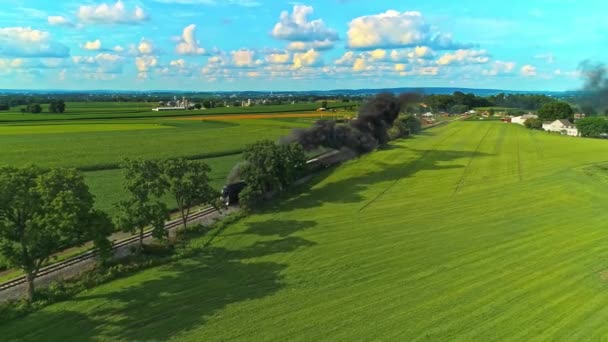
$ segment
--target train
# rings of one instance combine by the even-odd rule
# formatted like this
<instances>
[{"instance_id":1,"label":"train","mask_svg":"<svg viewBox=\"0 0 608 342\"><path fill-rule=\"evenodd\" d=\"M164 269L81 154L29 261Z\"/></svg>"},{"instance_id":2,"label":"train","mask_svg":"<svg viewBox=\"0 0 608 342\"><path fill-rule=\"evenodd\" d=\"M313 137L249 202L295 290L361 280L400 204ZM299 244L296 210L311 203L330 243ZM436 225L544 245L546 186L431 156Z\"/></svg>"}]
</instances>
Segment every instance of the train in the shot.
<instances>
[{"instance_id":1,"label":"train","mask_svg":"<svg viewBox=\"0 0 608 342\"><path fill-rule=\"evenodd\" d=\"M345 151L334 150L319 155L307 161L306 164L307 173L314 173L338 164L352 158L352 154ZM227 206L233 205L239 203L239 195L247 185L245 181L241 181L225 185L221 191L221 201Z\"/></svg>"}]
</instances>

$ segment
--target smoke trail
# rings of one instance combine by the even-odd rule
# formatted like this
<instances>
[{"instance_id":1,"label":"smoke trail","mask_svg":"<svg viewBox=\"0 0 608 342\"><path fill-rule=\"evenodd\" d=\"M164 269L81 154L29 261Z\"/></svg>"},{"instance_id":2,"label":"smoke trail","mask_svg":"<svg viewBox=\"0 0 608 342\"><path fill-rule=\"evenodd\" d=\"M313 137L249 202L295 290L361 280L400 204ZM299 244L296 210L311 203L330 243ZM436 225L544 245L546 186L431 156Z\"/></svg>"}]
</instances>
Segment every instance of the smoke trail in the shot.
<instances>
[{"instance_id":1,"label":"smoke trail","mask_svg":"<svg viewBox=\"0 0 608 342\"><path fill-rule=\"evenodd\" d=\"M608 108L608 71L605 65L600 63L592 63L588 61L584 61L579 66L579 71L586 81L583 88L583 93L580 101L582 106L591 107L597 111L603 110Z\"/></svg>"},{"instance_id":2,"label":"smoke trail","mask_svg":"<svg viewBox=\"0 0 608 342\"><path fill-rule=\"evenodd\" d=\"M376 96L363 105L356 119L346 125L339 125L335 121L325 120L317 121L313 126L307 129L297 129L293 131L290 137L286 138L284 142L298 142L307 150L312 150L322 147L337 149L347 148L359 154L370 152L380 145L387 143L389 139L388 131L398 117L401 109L418 99L418 95L410 93L403 94L398 97L390 93L384 93Z\"/></svg>"}]
</instances>

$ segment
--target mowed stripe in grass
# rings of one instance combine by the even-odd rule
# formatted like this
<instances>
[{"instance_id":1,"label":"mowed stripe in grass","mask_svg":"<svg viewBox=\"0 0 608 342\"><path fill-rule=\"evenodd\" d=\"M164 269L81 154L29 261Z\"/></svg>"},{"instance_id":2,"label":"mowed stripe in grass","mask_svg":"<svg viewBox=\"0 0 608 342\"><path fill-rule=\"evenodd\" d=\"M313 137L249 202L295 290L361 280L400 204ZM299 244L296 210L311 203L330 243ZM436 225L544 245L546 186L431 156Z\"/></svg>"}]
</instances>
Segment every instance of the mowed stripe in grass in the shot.
<instances>
[{"instance_id":1,"label":"mowed stripe in grass","mask_svg":"<svg viewBox=\"0 0 608 342\"><path fill-rule=\"evenodd\" d=\"M88 339L205 341L220 340L541 340L587 340L605 338L608 333L604 323L608 316L608 285L604 271L608 270L608 234L604 226L608 183L580 170L605 158L608 145L605 141L566 138L499 123L458 122L428 131L422 136L394 143L391 148L369 154L322 175L300 195L279 200L265 213L254 215L226 229L201 256L152 269L84 293L71 301L54 305L21 320L0 325L0 333L8 339L38 340L45 339L84 340ZM205 239L192 241L193 246L204 244Z\"/></svg>"}]
</instances>

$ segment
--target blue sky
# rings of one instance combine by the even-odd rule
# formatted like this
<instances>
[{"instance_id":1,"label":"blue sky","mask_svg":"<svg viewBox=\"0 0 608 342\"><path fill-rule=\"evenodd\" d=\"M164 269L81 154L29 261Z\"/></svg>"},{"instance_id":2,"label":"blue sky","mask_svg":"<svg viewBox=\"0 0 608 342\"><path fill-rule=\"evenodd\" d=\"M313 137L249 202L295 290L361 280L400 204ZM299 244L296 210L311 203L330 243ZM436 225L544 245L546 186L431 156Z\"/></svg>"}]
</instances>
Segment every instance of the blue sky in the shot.
<instances>
[{"instance_id":1,"label":"blue sky","mask_svg":"<svg viewBox=\"0 0 608 342\"><path fill-rule=\"evenodd\" d=\"M397 87L466 87L523 90L574 90L582 85L577 65L584 60L602 62L608 55L608 22L604 18L608 5L606 1L519 1L438 0L412 1L378 0L314 0L301 2L270 0L78 0L2 0L0 15L0 88L71 89L114 89L137 90L173 89L210 91L217 90L290 90Z\"/></svg>"}]
</instances>

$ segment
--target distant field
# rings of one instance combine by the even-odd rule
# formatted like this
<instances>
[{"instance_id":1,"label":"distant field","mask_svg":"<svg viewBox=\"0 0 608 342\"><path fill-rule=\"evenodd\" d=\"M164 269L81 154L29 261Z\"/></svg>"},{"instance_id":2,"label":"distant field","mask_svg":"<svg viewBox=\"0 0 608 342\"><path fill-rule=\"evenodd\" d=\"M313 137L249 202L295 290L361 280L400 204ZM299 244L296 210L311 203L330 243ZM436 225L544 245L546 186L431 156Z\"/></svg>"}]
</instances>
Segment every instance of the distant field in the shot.
<instances>
[{"instance_id":1,"label":"distant field","mask_svg":"<svg viewBox=\"0 0 608 342\"><path fill-rule=\"evenodd\" d=\"M228 114L269 113L283 113L309 111L315 110L320 107L318 103L303 103L280 105L264 105L248 107L227 107L215 108L204 110L194 110L155 112L151 110L159 105L152 103L138 103L126 102L122 103L108 102L98 102L85 103L80 102L76 103L66 103L66 112L63 114L52 114L48 113L47 106L43 106L43 113L37 114L21 114L19 107L14 107L9 111L4 111L0 112L0 123L5 122L34 121L63 120L80 120L101 119L124 118L147 118L191 116L201 115ZM334 108L356 105L355 103L332 102L327 107Z\"/></svg>"},{"instance_id":2,"label":"distant field","mask_svg":"<svg viewBox=\"0 0 608 342\"><path fill-rule=\"evenodd\" d=\"M244 340L260 341L449 340L476 341L506 340L519 341L544 340L592 341L608 337L608 233L606 224L608 141L559 136L494 122L456 122L426 131L422 136L393 143L391 148L378 151L318 176L299 196L277 200L266 212L249 217L223 231L200 256L151 269L90 290L67 302L53 305L20 320L0 323L0 333L4 340L40 341L137 340L207 341ZM192 241L193 246L201 247L205 239Z\"/></svg>"},{"instance_id":3,"label":"distant field","mask_svg":"<svg viewBox=\"0 0 608 342\"><path fill-rule=\"evenodd\" d=\"M70 124L59 125L55 124L51 125L10 125L0 126L0 136L13 135L49 134L79 133L86 132L88 133L99 132L134 131L156 129L165 129L170 128L169 126L156 123L151 123L147 124L143 123L129 123L125 124L119 123L107 123L81 124L76 123Z\"/></svg>"},{"instance_id":4,"label":"distant field","mask_svg":"<svg viewBox=\"0 0 608 342\"><path fill-rule=\"evenodd\" d=\"M98 118L104 113L124 113L126 104L100 103L75 104L69 103L68 107L81 112L71 120L31 122L19 121L0 123L0 165L22 166L32 164L47 167L75 167L86 171L87 182L96 196L98 207L114 214L113 204L125 196L122 184L122 173L116 168L123 157L152 159L178 157L204 160L211 165L213 182L216 187L220 187L231 169L238 160L245 145L264 139L274 140L289 133L294 127L307 127L319 117L307 117L317 112L304 112L303 117L295 113L278 113L262 115L265 119L243 120L243 113L227 117L231 120L217 120L227 116L205 116L205 120L179 120L173 117L143 118L135 119L111 118L92 120L81 119L81 115L93 114ZM283 109L287 106L265 106L264 109ZM311 104L304 106L296 105L292 108L306 107L310 109ZM172 200L167 200L168 204L173 207Z\"/></svg>"},{"instance_id":5,"label":"distant field","mask_svg":"<svg viewBox=\"0 0 608 342\"><path fill-rule=\"evenodd\" d=\"M213 155L233 154L241 150L247 144L263 139L274 139L287 134L295 127L304 127L311 123L300 122L275 121L270 119L258 120L226 121L183 121L161 118L163 119L150 119L91 122L77 121L53 125L38 125L34 123L18 126L0 126L0 132L11 132L12 134L0 134L0 164L18 166L33 163L42 166L65 166L82 168L89 170L100 168L114 167L124 157L136 157L152 159L183 156L204 158ZM121 127L125 130L109 130L104 127ZM26 134L30 130L37 134ZM129 131L128 127L136 128Z\"/></svg>"},{"instance_id":6,"label":"distant field","mask_svg":"<svg viewBox=\"0 0 608 342\"><path fill-rule=\"evenodd\" d=\"M320 112L300 112L298 113L265 113L255 114L233 115L208 115L194 116L176 119L177 120L199 121L216 120L243 120L266 119L270 119L279 117L282 118L329 118L327 119L341 118L348 115L342 113Z\"/></svg>"}]
</instances>

